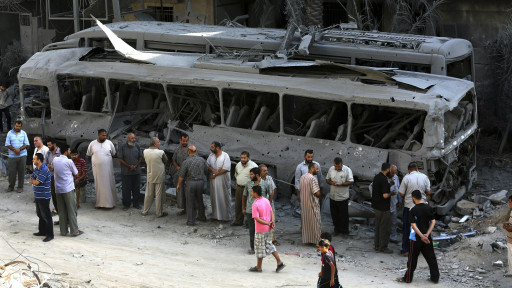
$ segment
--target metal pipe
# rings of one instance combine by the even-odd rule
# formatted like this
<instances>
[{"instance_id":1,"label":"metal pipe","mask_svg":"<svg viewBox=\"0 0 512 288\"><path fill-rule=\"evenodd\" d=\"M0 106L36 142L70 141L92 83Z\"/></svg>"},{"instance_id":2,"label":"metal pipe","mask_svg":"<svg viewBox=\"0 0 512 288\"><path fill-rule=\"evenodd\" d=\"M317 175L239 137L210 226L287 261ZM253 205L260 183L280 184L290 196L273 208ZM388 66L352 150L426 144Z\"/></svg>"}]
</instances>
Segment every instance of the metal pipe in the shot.
<instances>
[{"instance_id":1,"label":"metal pipe","mask_svg":"<svg viewBox=\"0 0 512 288\"><path fill-rule=\"evenodd\" d=\"M73 11L74 27L74 31L75 33L80 31L79 14L79 1L77 0L73 0Z\"/></svg>"},{"instance_id":2,"label":"metal pipe","mask_svg":"<svg viewBox=\"0 0 512 288\"><path fill-rule=\"evenodd\" d=\"M121 13L120 9L119 0L112 0L113 9L114 14L114 18L115 22L121 22Z\"/></svg>"}]
</instances>

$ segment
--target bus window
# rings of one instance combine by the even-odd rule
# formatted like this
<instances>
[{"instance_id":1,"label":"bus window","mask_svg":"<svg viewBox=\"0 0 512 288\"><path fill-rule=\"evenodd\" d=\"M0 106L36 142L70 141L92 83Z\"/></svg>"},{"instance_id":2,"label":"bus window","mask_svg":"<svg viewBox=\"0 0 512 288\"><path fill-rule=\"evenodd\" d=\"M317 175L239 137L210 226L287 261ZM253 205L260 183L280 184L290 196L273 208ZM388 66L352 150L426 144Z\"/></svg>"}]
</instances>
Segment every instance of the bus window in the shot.
<instances>
[{"instance_id":1,"label":"bus window","mask_svg":"<svg viewBox=\"0 0 512 288\"><path fill-rule=\"evenodd\" d=\"M89 41L89 46L87 47L100 47L104 49L115 49L114 47L108 38L90 38ZM133 48L136 49L136 45L137 41L136 39L123 39L125 42Z\"/></svg>"},{"instance_id":2,"label":"bus window","mask_svg":"<svg viewBox=\"0 0 512 288\"><path fill-rule=\"evenodd\" d=\"M458 61L455 61L447 64L447 76L455 77L456 78L465 79L471 81L472 81L472 65L471 56L469 56L465 58Z\"/></svg>"},{"instance_id":3,"label":"bus window","mask_svg":"<svg viewBox=\"0 0 512 288\"><path fill-rule=\"evenodd\" d=\"M97 78L68 75L57 75L60 100L62 107L67 110L73 110L91 112L111 112L110 104L107 97L106 86L105 80L102 78Z\"/></svg>"},{"instance_id":4,"label":"bus window","mask_svg":"<svg viewBox=\"0 0 512 288\"><path fill-rule=\"evenodd\" d=\"M473 96L471 93L467 93L467 94L458 104L458 106L451 110L444 113L444 123L445 143L451 139L455 137L458 132L463 131L469 128L474 123L476 118L475 111L475 107L473 103Z\"/></svg>"},{"instance_id":5,"label":"bus window","mask_svg":"<svg viewBox=\"0 0 512 288\"><path fill-rule=\"evenodd\" d=\"M280 128L279 101L279 94L256 91L229 89L222 89L222 96L224 108L223 111L226 126L272 132L279 132Z\"/></svg>"},{"instance_id":6,"label":"bus window","mask_svg":"<svg viewBox=\"0 0 512 288\"><path fill-rule=\"evenodd\" d=\"M357 58L356 61L356 65L361 66L365 66L383 68L396 68L401 70L426 73L432 73L429 65L420 64L416 63L409 63L397 62L386 60L363 59Z\"/></svg>"},{"instance_id":7,"label":"bus window","mask_svg":"<svg viewBox=\"0 0 512 288\"><path fill-rule=\"evenodd\" d=\"M162 85L160 84L131 81L113 80L109 80L109 85L111 93L117 103L116 113L121 112L146 111L149 110L157 110L161 108L162 102L167 108L165 92Z\"/></svg>"},{"instance_id":8,"label":"bus window","mask_svg":"<svg viewBox=\"0 0 512 288\"><path fill-rule=\"evenodd\" d=\"M352 142L358 144L387 149L401 149L411 151L418 151L422 146L424 133L423 128L426 112L404 108L357 104L352 104L351 109L353 117L351 137Z\"/></svg>"},{"instance_id":9,"label":"bus window","mask_svg":"<svg viewBox=\"0 0 512 288\"><path fill-rule=\"evenodd\" d=\"M25 110L27 117L32 118L39 118L43 116L43 110L44 112L44 119L51 119L51 115L50 102L49 97L48 88L44 86L34 85L23 85L22 90L23 88L24 102Z\"/></svg>"},{"instance_id":10,"label":"bus window","mask_svg":"<svg viewBox=\"0 0 512 288\"><path fill-rule=\"evenodd\" d=\"M283 101L284 132L287 134L339 141L344 141L346 138L348 112L346 103L291 95L285 95Z\"/></svg>"},{"instance_id":11,"label":"bus window","mask_svg":"<svg viewBox=\"0 0 512 288\"><path fill-rule=\"evenodd\" d=\"M187 86L175 85L168 85L167 90L171 100L172 115L174 115L174 119L179 120L192 127L193 124L212 126L221 124L219 89L212 87Z\"/></svg>"}]
</instances>

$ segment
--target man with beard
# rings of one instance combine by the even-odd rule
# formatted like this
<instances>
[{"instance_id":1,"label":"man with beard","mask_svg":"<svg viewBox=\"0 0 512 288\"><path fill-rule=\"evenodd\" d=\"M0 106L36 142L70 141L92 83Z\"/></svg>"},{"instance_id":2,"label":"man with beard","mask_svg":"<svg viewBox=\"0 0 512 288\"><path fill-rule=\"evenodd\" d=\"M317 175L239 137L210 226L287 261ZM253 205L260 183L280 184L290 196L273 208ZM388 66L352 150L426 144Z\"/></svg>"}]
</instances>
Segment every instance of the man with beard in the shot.
<instances>
[{"instance_id":1,"label":"man with beard","mask_svg":"<svg viewBox=\"0 0 512 288\"><path fill-rule=\"evenodd\" d=\"M323 182L323 176L321 172L321 168L319 163L313 160L314 158L313 150L309 149L305 151L304 156L304 161L299 164L296 168L295 177L295 190L297 194L297 196L300 200L300 191L299 186L300 178L304 175L308 173L309 169L308 166L312 163L316 164L318 167L318 172L314 177L319 181L317 181L320 188ZM316 241L312 243L316 243L319 241Z\"/></svg>"},{"instance_id":2,"label":"man with beard","mask_svg":"<svg viewBox=\"0 0 512 288\"><path fill-rule=\"evenodd\" d=\"M252 205L255 199L252 196L251 190L255 186L261 186L261 196L262 196L268 199L269 194L269 190L268 186L266 182L261 180L260 174L261 174L260 168L256 167L250 170L250 180L245 183L244 187L243 196L242 209L248 221L249 226L250 244L250 249L248 252L250 255L254 254L254 247L255 227L255 223L252 217Z\"/></svg>"},{"instance_id":3,"label":"man with beard","mask_svg":"<svg viewBox=\"0 0 512 288\"><path fill-rule=\"evenodd\" d=\"M329 168L326 179L326 183L331 185L330 194L330 207L331 217L334 227L334 235L341 233L342 235L347 236L349 235L349 220L348 207L350 195L349 188L354 182L352 170L347 166L343 164L342 158L338 157L334 157L334 166Z\"/></svg>"},{"instance_id":4,"label":"man with beard","mask_svg":"<svg viewBox=\"0 0 512 288\"><path fill-rule=\"evenodd\" d=\"M58 147L56 142L52 138L48 138L47 140L47 144L48 150L44 158L44 163L48 168L50 170L51 176L51 187L52 201L54 208L51 212L57 213L58 211L57 200L55 192L55 184L54 173L52 165L54 158L59 157L61 154L60 148ZM55 225L59 225L59 221L55 221Z\"/></svg>"},{"instance_id":5,"label":"man with beard","mask_svg":"<svg viewBox=\"0 0 512 288\"><path fill-rule=\"evenodd\" d=\"M8 170L8 178L9 186L7 192L13 191L16 180L16 175L18 178L18 185L17 192L20 193L23 191L24 176L27 154L27 147L30 146L27 135L25 131L21 130L22 126L22 121L16 121L13 129L8 132L6 137L5 146L9 149L8 154L8 162L7 166Z\"/></svg>"},{"instance_id":6,"label":"man with beard","mask_svg":"<svg viewBox=\"0 0 512 288\"><path fill-rule=\"evenodd\" d=\"M211 153L207 160L207 165L210 173L209 178L209 187L212 209L212 218L221 221L229 221L232 219L231 208L231 184L230 173L231 163L229 155L221 150L221 144L215 140L211 145L210 149Z\"/></svg>"},{"instance_id":7,"label":"man with beard","mask_svg":"<svg viewBox=\"0 0 512 288\"><path fill-rule=\"evenodd\" d=\"M308 166L308 173L304 174L300 179L299 185L301 209L302 239L303 244L307 244L314 245L320 241L321 227L321 217L319 199L321 194L317 178L314 177L319 173L319 169L318 165L314 163L310 163Z\"/></svg>"},{"instance_id":8,"label":"man with beard","mask_svg":"<svg viewBox=\"0 0 512 288\"><path fill-rule=\"evenodd\" d=\"M389 183L387 175L390 169L390 163L383 163L381 166L381 172L376 175L373 180L372 199L372 205L371 205L375 212L375 226L374 247L376 251L388 254L394 253L388 246L390 237L391 223L390 200L390 188L394 183Z\"/></svg>"},{"instance_id":9,"label":"man with beard","mask_svg":"<svg viewBox=\"0 0 512 288\"><path fill-rule=\"evenodd\" d=\"M91 142L88 147L86 155L91 157L92 167L94 179L96 195L96 208L114 208L116 201L116 193L114 177L113 162L112 158L116 152L115 148L112 142L106 139L107 137L107 133L105 129L98 129L98 139Z\"/></svg>"},{"instance_id":10,"label":"man with beard","mask_svg":"<svg viewBox=\"0 0 512 288\"><path fill-rule=\"evenodd\" d=\"M208 169L205 160L197 155L197 148L191 144L188 149L188 153L189 157L183 162L179 174L180 174L177 186L177 191L179 192L184 188L181 188L184 178L186 183L186 192L185 190L187 209L187 226L195 226L196 210L199 221L206 221L205 208L203 200L204 180L205 177L208 173Z\"/></svg>"},{"instance_id":11,"label":"man with beard","mask_svg":"<svg viewBox=\"0 0 512 288\"><path fill-rule=\"evenodd\" d=\"M128 133L125 144L124 142L119 147L118 158L121 165L122 183L122 194L123 210L128 210L132 203L135 209L140 209L139 203L140 193L140 183L141 173L140 164L142 160L142 152L139 146L136 142L135 133Z\"/></svg>"},{"instance_id":12,"label":"man with beard","mask_svg":"<svg viewBox=\"0 0 512 288\"><path fill-rule=\"evenodd\" d=\"M43 154L41 155L46 156L49 149L46 145L44 145L42 138L39 136L35 136L33 142L34 140L34 149L33 156L38 153ZM32 171L37 167L33 164L33 168Z\"/></svg>"},{"instance_id":13,"label":"man with beard","mask_svg":"<svg viewBox=\"0 0 512 288\"><path fill-rule=\"evenodd\" d=\"M250 160L250 154L246 151L242 151L240 158L240 162L236 164L235 171L236 184L235 199L235 221L230 226L239 226L243 225L244 215L242 210L243 202L243 196L245 185L247 182L251 180L249 176L251 169L257 167L257 164Z\"/></svg>"},{"instance_id":14,"label":"man with beard","mask_svg":"<svg viewBox=\"0 0 512 288\"><path fill-rule=\"evenodd\" d=\"M179 172L181 168L183 161L188 158L188 154L189 136L186 134L182 134L180 142L180 146L177 147L173 154L171 167L170 172L173 178L173 184L177 185L179 178ZM186 214L186 197L184 183L183 183L180 191L182 192L177 191L177 207L184 210L177 212L178 216Z\"/></svg>"}]
</instances>

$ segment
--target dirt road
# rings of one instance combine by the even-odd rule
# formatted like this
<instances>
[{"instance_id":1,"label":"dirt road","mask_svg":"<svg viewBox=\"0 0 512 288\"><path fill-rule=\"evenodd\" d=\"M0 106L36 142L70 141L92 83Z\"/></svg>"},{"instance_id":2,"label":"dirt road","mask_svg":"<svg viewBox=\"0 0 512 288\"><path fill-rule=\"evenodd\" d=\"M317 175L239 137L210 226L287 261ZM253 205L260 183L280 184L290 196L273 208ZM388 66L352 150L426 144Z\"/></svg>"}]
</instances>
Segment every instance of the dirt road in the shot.
<instances>
[{"instance_id":1,"label":"dirt road","mask_svg":"<svg viewBox=\"0 0 512 288\"><path fill-rule=\"evenodd\" d=\"M141 217L140 210L132 209L124 211L118 207L111 210L94 209L94 203L85 203L78 211L78 225L86 233L76 238L59 236L58 226L55 226L55 240L44 244L41 237L31 236L37 229L37 219L30 185L26 185L23 193L5 193L6 179L1 176L0 230L0 265L18 257L18 253L8 246L7 242L24 255L43 260L54 269L61 283L69 283L71 287L316 287L317 274L320 270L320 258L313 247L303 246L300 242L299 226L300 220L291 216L283 217L278 224L278 238L282 244L277 248L286 267L281 273L275 273L275 262L272 257L264 259L263 273L251 273L246 270L257 262L254 255L247 255L248 241L248 230L215 222L200 223L194 227L185 226L185 216L176 216L177 208L165 206L165 211L169 212L170 216L158 219L153 216ZM393 280L402 274L406 259L398 255L398 245L392 245L395 255L375 254L371 249L373 240L369 232L360 231L358 239L348 239L335 238L333 243L338 252L338 266L340 278L344 287L398 287L406 285L397 283ZM427 282L428 272L425 261L421 258L415 280L415 287L460 287L442 278L441 283L434 285ZM42 264L40 270L50 272L49 267Z\"/></svg>"}]
</instances>

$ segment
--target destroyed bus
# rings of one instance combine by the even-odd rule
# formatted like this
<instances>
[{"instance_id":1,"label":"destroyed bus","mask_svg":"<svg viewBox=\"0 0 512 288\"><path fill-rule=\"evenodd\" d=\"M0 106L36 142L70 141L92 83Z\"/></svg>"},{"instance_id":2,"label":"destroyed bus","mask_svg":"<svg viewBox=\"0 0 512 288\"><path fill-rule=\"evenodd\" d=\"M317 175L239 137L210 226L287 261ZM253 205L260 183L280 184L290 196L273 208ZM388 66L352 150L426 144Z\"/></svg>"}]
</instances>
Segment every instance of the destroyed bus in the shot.
<instances>
[{"instance_id":1,"label":"destroyed bus","mask_svg":"<svg viewBox=\"0 0 512 288\"><path fill-rule=\"evenodd\" d=\"M464 39L368 31L336 29L332 28L316 32L310 44L304 42L299 33L295 33L288 46L289 50L298 52L291 58L332 61L338 63L365 66L395 68L404 70L450 76L475 82L474 69L473 48L471 42ZM283 29L231 27L170 22L142 21L118 22L106 25L117 35L134 48L138 50L173 52L214 53L235 52L242 54L261 53L273 54L282 49L282 44L285 40L287 31ZM92 47L113 48L109 40L100 28L96 26L67 36L64 41L47 45L43 50L77 47Z\"/></svg>"},{"instance_id":2,"label":"destroyed bus","mask_svg":"<svg viewBox=\"0 0 512 288\"><path fill-rule=\"evenodd\" d=\"M432 182L432 202L439 214L445 214L471 185L475 177L476 154L477 106L474 84L469 81L443 76L395 70L386 71L321 61L290 61L269 57L255 57L246 58L180 53L155 53L136 51L123 42L116 51L100 48L71 48L36 53L20 68L18 76L21 94L21 114L26 132L30 134L44 134L66 142L73 148L85 150L90 141L97 138L97 129L106 128L114 142L123 141L126 132L135 132L142 146L147 146L152 132L163 140L161 148L171 153L179 144L176 132L186 132L203 156L209 152L210 143L215 140L224 143L223 150L236 159L242 151L250 151L253 161L270 165L276 178L292 184L296 165L302 160L305 149L314 149L315 159L327 170L336 156L342 157L345 164L351 168L356 178L355 190L363 190L380 170L381 162L395 163L401 171L406 171L409 162L415 161ZM280 191L289 191L290 186L280 185Z\"/></svg>"}]
</instances>

